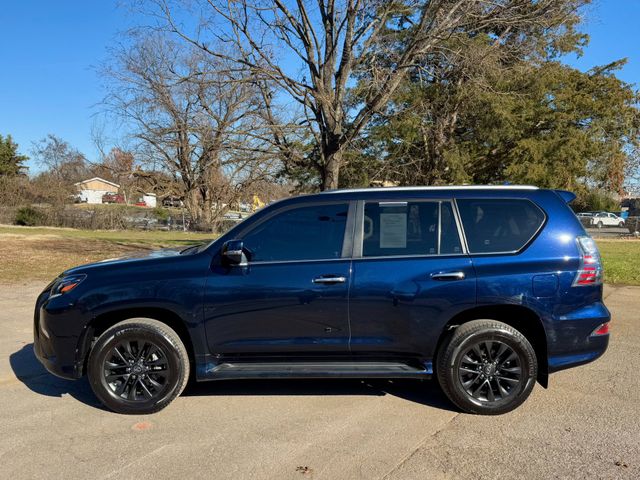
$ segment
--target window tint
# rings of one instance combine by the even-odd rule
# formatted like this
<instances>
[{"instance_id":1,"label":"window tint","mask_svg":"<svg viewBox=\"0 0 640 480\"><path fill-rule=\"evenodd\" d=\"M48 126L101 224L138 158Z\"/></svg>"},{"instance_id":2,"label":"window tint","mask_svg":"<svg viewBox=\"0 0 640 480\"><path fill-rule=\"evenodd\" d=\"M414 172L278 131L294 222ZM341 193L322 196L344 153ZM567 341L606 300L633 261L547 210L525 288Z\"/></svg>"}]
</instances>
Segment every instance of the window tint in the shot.
<instances>
[{"instance_id":1,"label":"window tint","mask_svg":"<svg viewBox=\"0 0 640 480\"><path fill-rule=\"evenodd\" d=\"M441 207L441 229L440 254L457 254L462 252L459 234L454 215L451 203L447 202L442 202Z\"/></svg>"},{"instance_id":2,"label":"window tint","mask_svg":"<svg viewBox=\"0 0 640 480\"><path fill-rule=\"evenodd\" d=\"M244 245L249 251L250 261L269 261L310 260L340 258L347 219L348 204L331 204L298 208L285 211L267 220L243 237Z\"/></svg>"},{"instance_id":3,"label":"window tint","mask_svg":"<svg viewBox=\"0 0 640 480\"><path fill-rule=\"evenodd\" d=\"M470 253L481 253L512 252L520 249L532 238L544 221L544 213L530 201L522 199L488 199L480 200L462 199L457 201Z\"/></svg>"},{"instance_id":4,"label":"window tint","mask_svg":"<svg viewBox=\"0 0 640 480\"><path fill-rule=\"evenodd\" d=\"M439 239L438 228L440 207L438 202L370 202L365 204L363 232L363 249L362 253L364 257L381 256L414 255L433 255L438 254ZM442 211L440 247L440 253L462 253L452 208L449 202L442 202Z\"/></svg>"}]
</instances>

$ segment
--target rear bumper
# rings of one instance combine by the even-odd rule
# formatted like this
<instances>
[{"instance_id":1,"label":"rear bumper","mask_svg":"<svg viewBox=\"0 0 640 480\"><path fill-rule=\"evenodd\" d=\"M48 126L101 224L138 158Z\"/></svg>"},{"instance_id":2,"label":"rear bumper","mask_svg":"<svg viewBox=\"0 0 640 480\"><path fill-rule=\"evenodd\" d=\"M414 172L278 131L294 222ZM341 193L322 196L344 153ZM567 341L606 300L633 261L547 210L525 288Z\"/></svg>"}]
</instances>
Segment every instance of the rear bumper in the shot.
<instances>
[{"instance_id":1,"label":"rear bumper","mask_svg":"<svg viewBox=\"0 0 640 480\"><path fill-rule=\"evenodd\" d=\"M548 372L551 373L585 364L594 361L603 355L608 347L609 341L609 335L591 336L592 332L601 325L611 320L610 312L602 302L597 302L569 313L554 318L553 329L548 333L549 339Z\"/></svg>"}]
</instances>

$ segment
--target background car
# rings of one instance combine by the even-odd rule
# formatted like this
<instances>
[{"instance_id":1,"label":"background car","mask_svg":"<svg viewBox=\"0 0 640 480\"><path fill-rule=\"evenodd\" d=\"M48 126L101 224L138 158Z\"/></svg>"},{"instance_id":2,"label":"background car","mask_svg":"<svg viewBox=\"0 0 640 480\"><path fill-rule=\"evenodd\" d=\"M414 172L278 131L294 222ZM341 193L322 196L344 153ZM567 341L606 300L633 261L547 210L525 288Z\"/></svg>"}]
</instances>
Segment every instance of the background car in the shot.
<instances>
[{"instance_id":1,"label":"background car","mask_svg":"<svg viewBox=\"0 0 640 480\"><path fill-rule=\"evenodd\" d=\"M599 212L591 217L591 225L598 228L602 228L606 226L612 226L625 227L625 220L622 218L612 213L604 212Z\"/></svg>"},{"instance_id":2,"label":"background car","mask_svg":"<svg viewBox=\"0 0 640 480\"><path fill-rule=\"evenodd\" d=\"M124 204L125 202L124 196L122 194L112 193L107 193L102 196L102 203L105 204Z\"/></svg>"}]
</instances>

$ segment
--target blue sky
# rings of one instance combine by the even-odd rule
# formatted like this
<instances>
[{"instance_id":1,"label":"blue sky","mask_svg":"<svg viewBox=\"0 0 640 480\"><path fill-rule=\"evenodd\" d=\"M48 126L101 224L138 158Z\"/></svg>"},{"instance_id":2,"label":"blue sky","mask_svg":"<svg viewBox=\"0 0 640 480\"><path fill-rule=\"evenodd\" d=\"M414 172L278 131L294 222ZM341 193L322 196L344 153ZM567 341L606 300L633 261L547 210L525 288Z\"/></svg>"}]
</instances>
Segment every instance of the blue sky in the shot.
<instances>
[{"instance_id":1,"label":"blue sky","mask_svg":"<svg viewBox=\"0 0 640 480\"><path fill-rule=\"evenodd\" d=\"M136 23L136 18L114 0L25 0L4 2L0 15L0 59L2 67L0 71L0 135L11 134L19 144L21 152L28 154L33 142L53 133L68 141L91 158L95 158L97 154L91 140L91 129L97 109L96 105L104 95L99 77L93 68L108 58L107 47L117 41L119 33ZM569 56L567 62L583 70L627 56L630 61L618 76L640 88L640 40L637 33L640 22L640 0L596 0L596 4L588 7L586 29L592 40L582 57Z\"/></svg>"}]
</instances>

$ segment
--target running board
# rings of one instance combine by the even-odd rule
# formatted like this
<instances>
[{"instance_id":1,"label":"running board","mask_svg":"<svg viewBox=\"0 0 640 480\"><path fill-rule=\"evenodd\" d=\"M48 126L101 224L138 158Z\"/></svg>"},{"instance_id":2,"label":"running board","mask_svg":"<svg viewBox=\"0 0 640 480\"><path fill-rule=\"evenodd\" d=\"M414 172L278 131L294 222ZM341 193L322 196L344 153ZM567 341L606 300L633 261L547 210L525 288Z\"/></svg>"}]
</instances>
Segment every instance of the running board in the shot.
<instances>
[{"instance_id":1,"label":"running board","mask_svg":"<svg viewBox=\"0 0 640 480\"><path fill-rule=\"evenodd\" d=\"M211 380L220 379L247 379L270 378L406 378L429 378L432 373L429 363L428 368L418 368L401 362L295 362L291 363L279 362L238 362L232 363L226 362L218 364L207 370L206 377Z\"/></svg>"}]
</instances>

